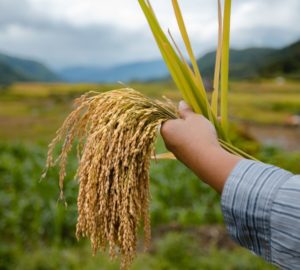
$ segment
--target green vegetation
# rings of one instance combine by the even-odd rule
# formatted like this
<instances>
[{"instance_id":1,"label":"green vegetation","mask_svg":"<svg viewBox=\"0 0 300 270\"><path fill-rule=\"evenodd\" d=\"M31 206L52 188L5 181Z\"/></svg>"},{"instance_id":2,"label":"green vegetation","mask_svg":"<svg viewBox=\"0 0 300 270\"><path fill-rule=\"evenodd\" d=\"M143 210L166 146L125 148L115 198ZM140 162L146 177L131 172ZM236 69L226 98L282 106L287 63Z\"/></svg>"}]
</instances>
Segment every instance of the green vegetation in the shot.
<instances>
[{"instance_id":1,"label":"green vegetation","mask_svg":"<svg viewBox=\"0 0 300 270\"><path fill-rule=\"evenodd\" d=\"M289 116L293 114L300 114L300 84L295 82L288 82L281 84L272 83L267 81L268 82L256 83L248 83L244 82L240 83L236 82L231 84L232 91L229 97L230 109L231 115L237 119L260 124L276 125L285 125Z\"/></svg>"},{"instance_id":2,"label":"green vegetation","mask_svg":"<svg viewBox=\"0 0 300 270\"><path fill-rule=\"evenodd\" d=\"M185 269L190 270L198 269L219 270L254 270L259 269L270 270L275 268L254 257L244 250L234 248L229 251L225 249L217 249L213 247L201 246L192 236L185 233L168 233L155 242L150 253L141 253L131 268L133 270L164 270L168 269L177 270ZM23 270L42 269L66 269L79 270L83 269L92 270L118 270L119 266L118 262L113 262L108 259L108 256L101 254L91 257L89 247L74 245L67 247L57 247L53 246L49 248L43 247L34 251L33 253L26 253L21 256L15 261L13 269Z\"/></svg>"},{"instance_id":3,"label":"green vegetation","mask_svg":"<svg viewBox=\"0 0 300 270\"><path fill-rule=\"evenodd\" d=\"M83 269L118 269L118 263L111 263L107 257L100 254L93 257L88 243L82 240L77 244L75 237L77 183L73 179L72 173L67 176L66 198L68 203L67 209L62 203L57 203L59 192L57 180L57 170L52 170L46 180L39 181L44 166L45 154L45 146L31 146L12 143L8 145L0 144L0 173L1 177L0 188L0 231L1 235L0 252L0 269ZM223 262L226 258L228 269L273 269L248 252L234 246L225 234L221 226L215 237L210 231L218 224L222 224L222 220L219 203L219 196L213 191L193 176L191 172L183 166L173 161L169 161L163 164L153 164L151 173L152 179L152 200L151 209L153 225L153 242L150 253L142 254L131 269L175 269L224 269ZM74 156L68 171L74 172L76 164ZM210 224L214 227L204 227L201 235L197 229L206 224Z\"/></svg>"}]
</instances>

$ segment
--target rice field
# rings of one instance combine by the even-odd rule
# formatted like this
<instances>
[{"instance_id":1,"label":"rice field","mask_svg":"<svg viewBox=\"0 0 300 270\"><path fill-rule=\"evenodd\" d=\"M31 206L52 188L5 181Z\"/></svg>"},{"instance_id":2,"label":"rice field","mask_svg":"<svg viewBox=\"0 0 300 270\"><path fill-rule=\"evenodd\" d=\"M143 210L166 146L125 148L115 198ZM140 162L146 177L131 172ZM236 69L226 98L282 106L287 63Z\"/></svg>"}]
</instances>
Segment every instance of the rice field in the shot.
<instances>
[{"instance_id":1,"label":"rice field","mask_svg":"<svg viewBox=\"0 0 300 270\"><path fill-rule=\"evenodd\" d=\"M75 238L77 183L72 180L76 169L76 160L75 153L71 154L66 181L66 198L68 202L68 209L57 203L59 189L57 178L58 172L57 168L52 169L45 181L39 182L46 159L47 145L54 136L57 129L72 109L72 100L88 90L104 91L123 87L119 85L83 85L55 84L33 84L15 84L8 88L0 90L0 232L1 237L0 250L0 269L88 269L118 269L118 264L111 262L106 255L91 256L91 250L88 242L81 240L78 244ZM188 169L174 161L160 161L151 163L151 202L150 210L153 233L153 240L148 253L142 253L133 265L133 269L274 269L248 252L236 246L229 238L223 225L218 195L197 179ZM270 81L260 82L231 82L230 87L230 117L237 126L244 122L267 126L288 126L287 120L292 115L300 113L300 82L288 82L281 84ZM299 153L286 152L276 148L264 147L248 139L247 134L242 133L234 138L237 144L263 160L283 167L296 173L300 173L299 168L300 157ZM131 84L129 86L141 91L147 95L158 98L164 95L177 102L181 97L172 83ZM164 151L163 142L158 140L158 151ZM141 244L137 249L142 252Z\"/></svg>"},{"instance_id":2,"label":"rice field","mask_svg":"<svg viewBox=\"0 0 300 270\"><path fill-rule=\"evenodd\" d=\"M51 84L16 84L5 90L1 90L0 103L0 140L25 140L49 141L52 137L51 131L55 130L59 127L63 120L72 108L72 100L87 91L93 90L100 91L105 91L124 87L121 85L93 85ZM287 82L283 84L278 84L275 82L266 81L264 82L234 82L230 84L229 104L230 116L232 120L238 122L245 121L259 124L270 125L287 125L291 115L300 114L300 82ZM146 95L158 98L163 95L175 101L180 100L180 94L171 83L157 83L139 84L131 83L129 86L140 91Z\"/></svg>"}]
</instances>

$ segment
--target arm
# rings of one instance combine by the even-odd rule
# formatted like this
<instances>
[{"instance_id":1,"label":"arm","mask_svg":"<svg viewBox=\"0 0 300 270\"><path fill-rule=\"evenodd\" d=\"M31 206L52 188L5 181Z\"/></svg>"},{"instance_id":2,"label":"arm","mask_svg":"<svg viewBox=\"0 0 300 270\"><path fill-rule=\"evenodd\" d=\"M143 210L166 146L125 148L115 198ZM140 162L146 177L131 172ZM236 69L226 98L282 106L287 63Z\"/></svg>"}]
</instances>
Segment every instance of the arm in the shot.
<instances>
[{"instance_id":1,"label":"arm","mask_svg":"<svg viewBox=\"0 0 300 270\"><path fill-rule=\"evenodd\" d=\"M167 148L174 153L176 157L189 167L198 176L220 193L222 193L222 211L227 228L231 236L236 242L252 251L266 260L284 269L300 269L300 176L295 176L289 172L274 166L237 157L228 153L221 148L218 143L215 130L208 120L192 112L186 104L181 103L179 108L181 119L167 121L162 127L161 132Z\"/></svg>"}]
</instances>

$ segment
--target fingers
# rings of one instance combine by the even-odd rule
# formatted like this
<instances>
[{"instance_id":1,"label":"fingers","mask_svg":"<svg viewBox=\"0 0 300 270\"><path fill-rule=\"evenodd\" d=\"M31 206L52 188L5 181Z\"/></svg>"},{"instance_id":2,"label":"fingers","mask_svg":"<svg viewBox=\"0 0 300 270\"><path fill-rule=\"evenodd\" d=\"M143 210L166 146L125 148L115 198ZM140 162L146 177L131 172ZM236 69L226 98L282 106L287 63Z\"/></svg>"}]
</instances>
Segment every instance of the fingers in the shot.
<instances>
[{"instance_id":1,"label":"fingers","mask_svg":"<svg viewBox=\"0 0 300 270\"><path fill-rule=\"evenodd\" d=\"M179 108L179 114L181 118L185 119L190 115L195 113L193 111L185 101L180 101L179 104L178 110Z\"/></svg>"}]
</instances>

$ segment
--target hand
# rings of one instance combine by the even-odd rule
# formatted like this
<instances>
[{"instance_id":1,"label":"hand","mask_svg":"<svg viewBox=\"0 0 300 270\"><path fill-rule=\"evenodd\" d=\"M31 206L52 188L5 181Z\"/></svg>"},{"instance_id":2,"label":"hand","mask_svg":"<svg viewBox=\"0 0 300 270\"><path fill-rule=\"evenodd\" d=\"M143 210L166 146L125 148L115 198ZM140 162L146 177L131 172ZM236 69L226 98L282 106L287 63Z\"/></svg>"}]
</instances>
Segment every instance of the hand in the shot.
<instances>
[{"instance_id":1,"label":"hand","mask_svg":"<svg viewBox=\"0 0 300 270\"><path fill-rule=\"evenodd\" d=\"M172 152L175 156L198 175L203 180L208 184L221 193L226 180L232 170L236 164L241 158L231 154L222 149L218 141L216 132L214 126L204 117L194 113L191 109L185 102L181 101L179 105L179 112L181 119L171 120L164 123L161 128L161 133L166 145L167 149Z\"/></svg>"},{"instance_id":2,"label":"hand","mask_svg":"<svg viewBox=\"0 0 300 270\"><path fill-rule=\"evenodd\" d=\"M206 118L199 114L195 114L189 106L182 100L179 104L179 114L182 119L170 120L163 124L161 129L161 133L164 139L167 149L174 153L178 159L183 161L191 159L191 154L195 154L197 147L197 154L202 153L211 149L212 148L220 148L218 141L216 132L214 126Z\"/></svg>"}]
</instances>

